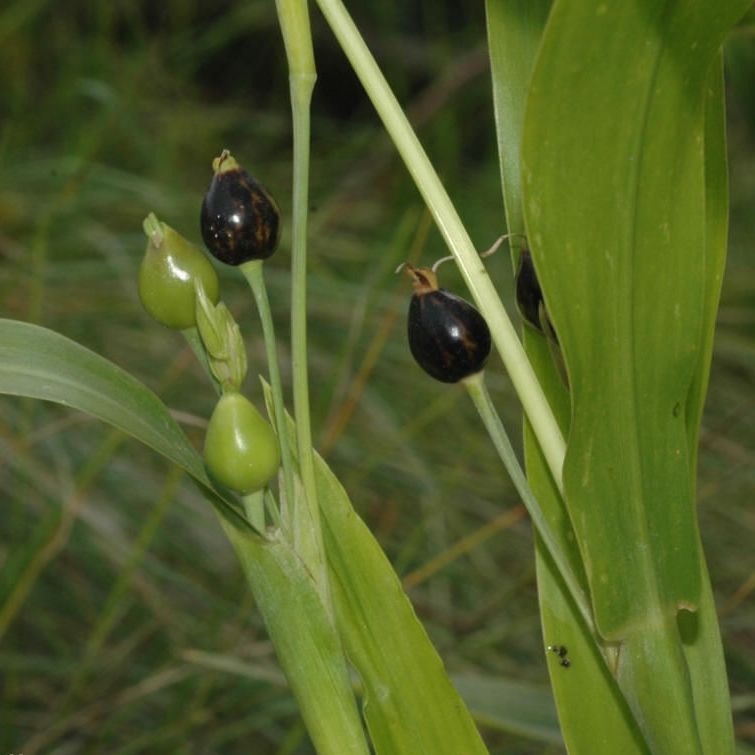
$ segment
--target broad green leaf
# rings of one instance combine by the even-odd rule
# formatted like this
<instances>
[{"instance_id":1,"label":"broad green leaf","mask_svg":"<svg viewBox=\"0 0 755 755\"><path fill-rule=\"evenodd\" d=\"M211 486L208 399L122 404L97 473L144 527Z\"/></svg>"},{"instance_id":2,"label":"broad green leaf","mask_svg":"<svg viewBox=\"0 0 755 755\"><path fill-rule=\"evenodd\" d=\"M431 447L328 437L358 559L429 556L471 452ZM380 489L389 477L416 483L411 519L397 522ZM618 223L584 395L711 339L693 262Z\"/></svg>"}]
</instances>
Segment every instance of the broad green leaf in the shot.
<instances>
[{"instance_id":1,"label":"broad green leaf","mask_svg":"<svg viewBox=\"0 0 755 755\"><path fill-rule=\"evenodd\" d=\"M585 625L540 541L536 538L536 567L544 647L564 739L570 752L583 753L599 750L624 755L647 752L640 733L618 687L596 647L596 639ZM523 231L520 152L524 107L535 56L550 4L507 0L488 0L486 5L498 142L508 228ZM529 482L550 523L569 534L563 541L572 545L568 553L574 572L585 577L568 515L531 428L525 423L525 454ZM526 327L524 333L525 348L563 431L567 436L570 408L568 393L555 366L545 338ZM571 666L564 668L557 657L545 651L545 645L565 645L570 653Z\"/></svg>"},{"instance_id":2,"label":"broad green leaf","mask_svg":"<svg viewBox=\"0 0 755 755\"><path fill-rule=\"evenodd\" d=\"M692 698L689 675L674 618L678 608L709 610L694 509L693 464L688 421L697 421L690 407L690 388L701 375L701 352L711 307L704 304L712 265L706 265L706 222L705 105L709 73L725 32L748 5L740 1L695 4L642 2L614 4L590 0L557 2L550 17L533 79L524 135L525 212L533 256L569 369L572 415L564 474L567 504L589 578L597 624L606 640L622 641L617 677L652 748L662 751L699 752L715 739L705 735L704 701ZM720 752L730 749L730 734L718 724Z\"/></svg>"},{"instance_id":3,"label":"broad green leaf","mask_svg":"<svg viewBox=\"0 0 755 755\"><path fill-rule=\"evenodd\" d=\"M81 410L108 423L148 445L190 474L213 504L245 570L279 656L313 740L319 753L365 755L368 751L339 639L311 578L290 546L272 532L266 540L257 535L232 502L224 499L210 486L200 457L157 396L121 368L71 340L45 328L9 320L0 320L0 392L47 400Z\"/></svg>"},{"instance_id":4,"label":"broad green leaf","mask_svg":"<svg viewBox=\"0 0 755 755\"><path fill-rule=\"evenodd\" d=\"M704 94L709 70L726 30L744 10L742 0L687 6L649 3L610 4L592 0L555 3L532 83L524 142L526 213L535 262L569 368L573 417L564 472L568 505L588 570L598 625L606 639L617 639L659 601L670 612L681 607L696 608L700 591L700 571L684 410L698 357L705 281Z\"/></svg>"}]
</instances>

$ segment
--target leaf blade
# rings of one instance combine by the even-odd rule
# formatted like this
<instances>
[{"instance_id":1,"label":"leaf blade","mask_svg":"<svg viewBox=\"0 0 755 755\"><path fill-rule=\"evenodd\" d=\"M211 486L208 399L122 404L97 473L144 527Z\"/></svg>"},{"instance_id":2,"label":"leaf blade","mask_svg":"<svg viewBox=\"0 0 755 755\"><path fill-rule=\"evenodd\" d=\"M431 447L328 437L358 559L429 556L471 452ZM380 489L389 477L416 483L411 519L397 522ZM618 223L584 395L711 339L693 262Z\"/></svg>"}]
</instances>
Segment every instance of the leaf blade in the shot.
<instances>
[{"instance_id":1,"label":"leaf blade","mask_svg":"<svg viewBox=\"0 0 755 755\"><path fill-rule=\"evenodd\" d=\"M85 412L131 435L164 456L183 469L196 481L223 519L244 530L251 530L250 526L237 510L234 502L219 495L207 477L202 460L162 402L154 393L123 369L81 345L49 329L19 321L0 319L0 393L47 400Z\"/></svg>"},{"instance_id":2,"label":"leaf blade","mask_svg":"<svg viewBox=\"0 0 755 755\"><path fill-rule=\"evenodd\" d=\"M572 398L572 420L564 473L567 503L588 573L598 627L607 639L624 642L617 677L653 747L703 750L704 703L693 702L685 657L675 623L675 612L681 608L709 610L693 497L694 452L688 425L690 387L700 369L701 332L709 315L701 305L706 295L706 208L704 134L704 95L711 64L726 31L747 6L738 0L715 4L651 3L619 4L578 0L554 5L533 81L524 138L526 215L535 264L568 365ZM668 696L662 716L650 702L663 688Z\"/></svg>"}]
</instances>

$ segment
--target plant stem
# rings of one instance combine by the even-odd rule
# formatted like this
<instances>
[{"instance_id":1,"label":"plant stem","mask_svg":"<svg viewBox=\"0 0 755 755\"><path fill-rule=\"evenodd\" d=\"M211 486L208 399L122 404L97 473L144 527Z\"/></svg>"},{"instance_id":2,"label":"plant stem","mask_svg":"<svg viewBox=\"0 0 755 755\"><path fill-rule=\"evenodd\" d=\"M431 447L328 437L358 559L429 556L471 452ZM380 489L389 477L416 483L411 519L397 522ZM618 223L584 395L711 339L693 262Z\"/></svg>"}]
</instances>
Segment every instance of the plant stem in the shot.
<instances>
[{"instance_id":1,"label":"plant stem","mask_svg":"<svg viewBox=\"0 0 755 755\"><path fill-rule=\"evenodd\" d=\"M286 500L290 506L294 496L294 469L286 429L286 414L278 358L276 337L263 273L262 260L252 260L241 265L240 269L249 284L254 296L262 326L267 358L269 375L274 407L276 430L281 450L281 458L285 487Z\"/></svg>"},{"instance_id":2,"label":"plant stem","mask_svg":"<svg viewBox=\"0 0 755 755\"><path fill-rule=\"evenodd\" d=\"M583 619L593 634L597 636L591 609L588 599L566 556L568 549L563 537L549 523L531 489L488 391L483 371L466 378L463 382L509 475L527 510L537 531L564 581Z\"/></svg>"},{"instance_id":3,"label":"plant stem","mask_svg":"<svg viewBox=\"0 0 755 755\"><path fill-rule=\"evenodd\" d=\"M471 240L438 176L394 95L343 4L340 0L317 0L320 8L366 91L434 217L440 231L454 256L472 295L488 323L495 343L529 420L559 490L563 493L562 471L565 448L563 437L543 391L528 360L512 324Z\"/></svg>"},{"instance_id":4,"label":"plant stem","mask_svg":"<svg viewBox=\"0 0 755 755\"><path fill-rule=\"evenodd\" d=\"M307 356L307 231L310 143L310 105L316 78L308 11L306 0L275 0L288 60L293 132L292 246L291 307L291 337L294 411L298 460L307 514L300 513L297 517L294 534L297 540L297 550L312 570L328 610L332 610L317 498L311 430Z\"/></svg>"}]
</instances>

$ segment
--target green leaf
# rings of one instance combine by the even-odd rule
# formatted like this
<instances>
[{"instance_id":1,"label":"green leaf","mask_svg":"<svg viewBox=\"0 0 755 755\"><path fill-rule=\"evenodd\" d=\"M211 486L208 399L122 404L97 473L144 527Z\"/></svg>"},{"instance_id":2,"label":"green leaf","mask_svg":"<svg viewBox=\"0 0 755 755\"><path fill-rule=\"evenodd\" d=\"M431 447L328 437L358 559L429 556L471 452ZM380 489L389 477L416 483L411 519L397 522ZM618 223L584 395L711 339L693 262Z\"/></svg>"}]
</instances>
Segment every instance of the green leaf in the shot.
<instances>
[{"instance_id":1,"label":"green leaf","mask_svg":"<svg viewBox=\"0 0 755 755\"><path fill-rule=\"evenodd\" d=\"M706 234L705 275L705 293L699 360L687 402L687 428L694 486L698 440L713 348L713 338L726 254L728 223L728 187L722 59L713 64L706 94L705 141ZM725 752L727 741L733 749L732 723L727 679L721 639L709 576L703 559L701 581L703 588L699 610L694 615L686 612L680 616L680 630L690 678L704 752Z\"/></svg>"},{"instance_id":2,"label":"green leaf","mask_svg":"<svg viewBox=\"0 0 755 755\"><path fill-rule=\"evenodd\" d=\"M536 560L538 591L544 638L544 649L564 739L570 752L587 753L599 750L623 755L648 752L639 730L616 682L609 672L596 644L596 639L582 621L579 613L540 539L536 538ZM498 142L508 227L516 231L523 230L520 150L524 108L535 57L550 3L531 3L526 0L488 0L486 5ZM548 520L566 535L563 539L573 571L587 583L568 515L531 427L525 422L525 455L529 482ZM527 354L553 409L563 433L567 435L570 413L569 396L554 362L546 338L525 326L524 343ZM571 666L565 669L558 657L545 652L545 645L565 645L569 650Z\"/></svg>"},{"instance_id":3,"label":"green leaf","mask_svg":"<svg viewBox=\"0 0 755 755\"><path fill-rule=\"evenodd\" d=\"M551 4L551 0L487 0L486 7L489 52L491 63L494 107L501 178L508 231L514 233L524 233L524 222L521 189L521 156L520 151L526 98L534 59Z\"/></svg>"},{"instance_id":4,"label":"green leaf","mask_svg":"<svg viewBox=\"0 0 755 755\"><path fill-rule=\"evenodd\" d=\"M377 541L354 510L345 490L319 454L314 454L315 478L337 626L349 659L360 675L364 699L363 709L375 751L387 755L472 755L488 753L469 712L449 679L442 662L415 613L396 574ZM295 456L295 425L287 414L290 447ZM274 409L269 385L263 380L268 412L273 417Z\"/></svg>"},{"instance_id":5,"label":"green leaf","mask_svg":"<svg viewBox=\"0 0 755 755\"><path fill-rule=\"evenodd\" d=\"M280 530L270 532L265 542L223 524L241 562L280 662L298 702L310 736L319 755L366 755L369 751L358 712L340 640L311 575L291 544L284 540Z\"/></svg>"},{"instance_id":6,"label":"green leaf","mask_svg":"<svg viewBox=\"0 0 755 755\"><path fill-rule=\"evenodd\" d=\"M222 518L235 527L250 531L250 526L236 508L236 503L219 495L208 480L201 457L190 443L165 406L153 392L118 366L64 336L43 327L12 320L0 319L0 393L22 396L50 401L83 411L114 426L152 448L186 471L196 481Z\"/></svg>"},{"instance_id":7,"label":"green leaf","mask_svg":"<svg viewBox=\"0 0 755 755\"><path fill-rule=\"evenodd\" d=\"M198 483L219 514L221 522L240 559L266 623L280 661L298 701L309 732L319 753L364 755L368 752L341 646L330 617L311 578L291 546L273 532L264 539L257 535L232 501L224 499L211 486L200 457L157 396L121 368L62 335L38 326L0 319L0 392L52 401L84 411L135 437L188 472Z\"/></svg>"},{"instance_id":8,"label":"green leaf","mask_svg":"<svg viewBox=\"0 0 755 755\"><path fill-rule=\"evenodd\" d=\"M742 12L742 1L687 7L676 4L609 4L593 0L555 4L543 42L529 101L524 147L526 212L533 255L569 369L574 414L564 472L568 505L588 570L598 625L606 639L619 639L627 628L659 601L669 611L698 605L700 574L684 408L697 361L705 283L704 100L708 72L725 32Z\"/></svg>"},{"instance_id":9,"label":"green leaf","mask_svg":"<svg viewBox=\"0 0 755 755\"><path fill-rule=\"evenodd\" d=\"M694 510L694 447L709 355L705 354L715 307L720 250L710 253L707 232L721 238L720 144L706 150L706 109L711 68L726 31L749 4L740 0L712 3L608 3L597 0L571 0L554 4L533 77L523 143L525 213L533 257L569 371L572 404L569 440L564 470L566 502L586 568L598 627L607 640L622 642L616 676L653 750L666 752L727 752L731 745L730 727L722 720L720 700L706 699L692 655L684 648L676 624L677 609L711 611ZM713 658L719 657L710 614L698 618Z\"/></svg>"},{"instance_id":10,"label":"green leaf","mask_svg":"<svg viewBox=\"0 0 755 755\"><path fill-rule=\"evenodd\" d=\"M364 713L376 751L388 755L444 755L487 753L471 717L446 673L441 660L416 616L396 574L376 540L354 511L343 488L322 459L315 456L318 498L323 516L323 530L338 625L349 658L359 672L364 688Z\"/></svg>"},{"instance_id":11,"label":"green leaf","mask_svg":"<svg viewBox=\"0 0 755 755\"><path fill-rule=\"evenodd\" d=\"M724 103L723 62L720 55L711 69L705 100L705 256L703 324L700 334L699 359L689 393L687 407L687 424L690 454L692 459L693 485L698 441L712 355L714 333L726 258L728 229L728 178L726 148L726 120Z\"/></svg>"}]
</instances>

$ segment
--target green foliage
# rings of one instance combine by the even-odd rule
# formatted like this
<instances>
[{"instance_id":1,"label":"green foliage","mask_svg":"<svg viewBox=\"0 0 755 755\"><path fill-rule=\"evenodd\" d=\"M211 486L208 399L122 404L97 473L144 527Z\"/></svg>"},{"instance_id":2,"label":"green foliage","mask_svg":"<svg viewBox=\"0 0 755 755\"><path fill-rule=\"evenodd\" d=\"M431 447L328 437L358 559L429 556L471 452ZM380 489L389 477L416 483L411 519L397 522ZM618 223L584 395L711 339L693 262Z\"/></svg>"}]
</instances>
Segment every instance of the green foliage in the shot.
<instances>
[{"instance_id":1,"label":"green foliage","mask_svg":"<svg viewBox=\"0 0 755 755\"><path fill-rule=\"evenodd\" d=\"M708 159L715 186L706 189L713 202L706 207L705 119L712 64L725 34L744 9L742 2L708 9L614 8L602 3L556 3L545 30L531 83L523 139L524 208L533 256L568 369L571 398L568 450L564 470L565 501L588 578L598 628L604 640L621 643L615 661L618 682L651 749L718 752L731 748L730 721L716 699L726 695L719 641L715 634L699 634L693 643L705 642L708 658L719 658L718 671L705 664L716 692L690 694L688 677L701 673L684 653L673 619L676 610L710 611L700 606L702 566L693 496L692 452L687 438L696 438L700 388L707 380L709 348L705 348L714 321L718 263L724 253L721 234L706 240L706 222L716 231L724 224L725 200L719 199L721 167ZM720 130L710 128L708 153L722 159ZM586 726L574 721L566 730L581 738ZM633 736L628 730L622 750L634 751ZM692 419L684 414L689 402L696 407ZM544 615L554 614L544 599ZM572 706L563 698L565 717Z\"/></svg>"},{"instance_id":2,"label":"green foliage","mask_svg":"<svg viewBox=\"0 0 755 755\"><path fill-rule=\"evenodd\" d=\"M158 14L143 4L92 8L12 1L0 14L0 111L0 242L3 315L48 325L96 349L154 386L170 410L143 395L127 411L82 388L74 359L100 394L134 384L99 362L44 330L2 328L15 355L36 342L59 360L22 381L42 395L69 378L73 397L172 450L178 463L204 474L196 451L215 398L175 336L147 322L135 294L134 275L144 246L138 225L149 207L196 241L197 198L206 187L208 158L224 146L235 146L281 201L284 226L281 252L266 265L274 316L282 324L288 313L290 127L283 51L272 2L249 2L223 11L172 1ZM59 747L105 753L210 751L312 753L279 663L296 679L297 634L307 641L310 629L295 612L266 617L278 646L276 659L259 618L294 584L314 622L310 651L334 688L348 686L338 662L328 612L281 540L252 562L256 539L235 499L211 498L230 530L258 587L256 607L204 496L210 488L183 485L161 458L63 407L4 398L0 403L3 450L0 485L5 492L0 528L1 747L43 752ZM563 727L572 738L579 729L618 753L618 730L630 719L617 686L542 552L537 562L545 638L537 627L529 525L503 523L517 501L462 392L435 387L411 362L400 326L408 298L391 270L408 256L425 265L444 253L418 208L416 192L398 165L320 17L313 16L319 75L314 102L309 292L312 403L315 440L400 575L410 571L413 633L427 631L458 683L492 753L561 753L554 716L542 683L550 669ZM753 372L751 326L752 150L746 119L748 34L743 26L730 50L733 213L732 246L700 452L700 513L735 693L752 688L747 579L752 422L749 398ZM423 3L349 4L425 144L478 248L486 248L503 230L480 7ZM708 682L720 678L712 595L703 589L697 621L684 622L682 646L696 699L724 706L711 720L729 714L724 692ZM529 2L498 47L514 51L506 77L524 93L546 5ZM719 248L726 229L712 203L725 200L723 162L706 132L706 243ZM563 422L569 407L543 338L527 331L528 353ZM243 325L252 375L262 371L263 350L238 286L224 285L224 299ZM566 512L528 437L528 472L542 502L566 523ZM706 380L698 367L685 409L692 474ZM517 423L517 402L494 357L487 379L508 427ZM501 254L484 262L508 309L511 273ZM572 666L566 670L544 646L558 641L568 645ZM712 87L706 131L722 121L721 100ZM751 704L740 695L734 706L743 742ZM510 230L521 230L521 210L506 191ZM348 532L364 544L371 537L358 518L348 518ZM720 279L706 272L706 307L714 306ZM712 347L713 318L707 315L702 363ZM516 93L497 110L501 113L525 111ZM134 421L144 409L159 419L159 429ZM443 284L458 291L460 279L448 265ZM318 732L317 716L304 710L311 731ZM19 374L0 373L21 391Z\"/></svg>"}]
</instances>

